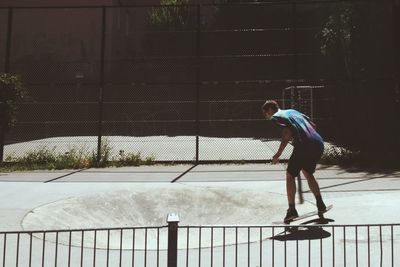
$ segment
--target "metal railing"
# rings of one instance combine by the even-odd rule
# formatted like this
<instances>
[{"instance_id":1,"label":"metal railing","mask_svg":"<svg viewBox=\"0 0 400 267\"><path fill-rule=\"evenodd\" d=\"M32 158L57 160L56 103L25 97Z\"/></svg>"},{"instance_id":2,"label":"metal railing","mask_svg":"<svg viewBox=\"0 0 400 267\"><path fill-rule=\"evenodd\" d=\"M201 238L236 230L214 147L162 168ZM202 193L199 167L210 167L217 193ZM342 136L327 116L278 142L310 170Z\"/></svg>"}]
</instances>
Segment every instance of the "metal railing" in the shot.
<instances>
[{"instance_id":1,"label":"metal railing","mask_svg":"<svg viewBox=\"0 0 400 267\"><path fill-rule=\"evenodd\" d=\"M400 230L399 225L304 225L290 227L290 229L280 226L212 226L184 227L180 228L182 237L187 239L185 245L187 250L180 253L177 266L233 266L237 267L264 266L397 266L400 257L396 252L399 244L398 235Z\"/></svg>"},{"instance_id":2,"label":"metal railing","mask_svg":"<svg viewBox=\"0 0 400 267\"><path fill-rule=\"evenodd\" d=\"M164 263L167 255L166 246L161 243L160 239L161 235L165 236L166 227L137 227L131 228L90 229L72 230L28 231L16 232L6 232L0 233L1 247L0 265L3 266L166 266L160 264Z\"/></svg>"},{"instance_id":3,"label":"metal railing","mask_svg":"<svg viewBox=\"0 0 400 267\"><path fill-rule=\"evenodd\" d=\"M325 224L284 226L280 225L256 226L179 226L179 217L169 216L168 226L96 229L6 232L0 233L0 266L7 266L163 266L173 267L182 266L227 266L231 267L278 266L398 266L400 259L399 249L400 243L400 224L346 225L329 225Z\"/></svg>"}]
</instances>

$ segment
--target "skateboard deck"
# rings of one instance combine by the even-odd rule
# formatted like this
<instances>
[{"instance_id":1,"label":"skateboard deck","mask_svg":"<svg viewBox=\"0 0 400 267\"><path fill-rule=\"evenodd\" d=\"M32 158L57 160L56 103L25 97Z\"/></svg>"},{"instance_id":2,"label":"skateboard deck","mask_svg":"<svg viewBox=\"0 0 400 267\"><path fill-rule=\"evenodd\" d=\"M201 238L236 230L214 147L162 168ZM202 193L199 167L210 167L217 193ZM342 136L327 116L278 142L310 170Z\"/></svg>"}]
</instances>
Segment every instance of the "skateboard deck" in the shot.
<instances>
[{"instance_id":1,"label":"skateboard deck","mask_svg":"<svg viewBox=\"0 0 400 267\"><path fill-rule=\"evenodd\" d=\"M318 211L313 211L300 215L297 217L289 221L285 222L286 221L281 221L273 222L273 224L291 224L289 223L293 222L308 218L308 217L317 216L317 215L322 218L323 218L323 214L327 212L332 209L333 205L330 205L326 207L326 211L325 211L321 213Z\"/></svg>"}]
</instances>

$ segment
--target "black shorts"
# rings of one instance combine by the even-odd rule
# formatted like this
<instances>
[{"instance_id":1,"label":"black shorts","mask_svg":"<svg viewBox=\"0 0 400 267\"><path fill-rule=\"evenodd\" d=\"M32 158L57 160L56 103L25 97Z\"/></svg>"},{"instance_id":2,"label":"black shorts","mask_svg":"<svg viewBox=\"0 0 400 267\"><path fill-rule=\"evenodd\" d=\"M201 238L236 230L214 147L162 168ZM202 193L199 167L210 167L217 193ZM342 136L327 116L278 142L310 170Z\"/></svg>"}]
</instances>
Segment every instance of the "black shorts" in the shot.
<instances>
[{"instance_id":1,"label":"black shorts","mask_svg":"<svg viewBox=\"0 0 400 267\"><path fill-rule=\"evenodd\" d=\"M319 161L324 151L324 147L323 143L316 142L314 143L297 144L294 148L293 152L289 160L288 165L287 171L295 177L299 175L300 170L304 169L306 171L310 173L314 173L315 171L317 162Z\"/></svg>"}]
</instances>

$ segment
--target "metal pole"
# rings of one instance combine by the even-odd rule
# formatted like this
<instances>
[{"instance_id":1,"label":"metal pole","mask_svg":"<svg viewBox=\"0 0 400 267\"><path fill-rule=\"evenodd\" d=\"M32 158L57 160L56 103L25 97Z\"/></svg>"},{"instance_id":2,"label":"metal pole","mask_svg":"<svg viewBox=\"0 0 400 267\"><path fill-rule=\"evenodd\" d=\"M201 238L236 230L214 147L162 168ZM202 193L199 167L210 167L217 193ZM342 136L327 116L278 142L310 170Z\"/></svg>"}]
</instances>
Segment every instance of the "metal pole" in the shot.
<instances>
[{"instance_id":1,"label":"metal pole","mask_svg":"<svg viewBox=\"0 0 400 267\"><path fill-rule=\"evenodd\" d=\"M201 62L200 55L200 49L201 27L201 22L200 15L201 17L200 5L197 5L197 19L196 40L196 56L197 60L196 65L196 164L198 164L199 160L199 141L200 127L199 123L200 113L200 82L200 66Z\"/></svg>"},{"instance_id":2,"label":"metal pole","mask_svg":"<svg viewBox=\"0 0 400 267\"><path fill-rule=\"evenodd\" d=\"M400 50L399 52L400 46L400 0L393 0L393 34L395 57L394 71L395 77L395 82L394 80L395 86L394 91L395 99L395 110L394 114L399 114L400 110L400 77L399 79L400 71ZM395 127L396 135L400 134L400 124L399 121ZM397 141L397 152L400 148L400 139L396 137Z\"/></svg>"},{"instance_id":3,"label":"metal pole","mask_svg":"<svg viewBox=\"0 0 400 267\"><path fill-rule=\"evenodd\" d=\"M7 123L6 122L6 105L5 103L0 101L0 163L4 162L3 161L4 153L4 143L6 127Z\"/></svg>"},{"instance_id":4,"label":"metal pole","mask_svg":"<svg viewBox=\"0 0 400 267\"><path fill-rule=\"evenodd\" d=\"M178 229L179 217L177 214L171 213L172 214L168 214L167 220L168 226L168 251L167 249L168 257L168 267L177 267L177 254L178 248L177 244L178 238Z\"/></svg>"},{"instance_id":5,"label":"metal pole","mask_svg":"<svg viewBox=\"0 0 400 267\"><path fill-rule=\"evenodd\" d=\"M102 34L101 39L100 72L100 78L99 99L98 120L98 135L97 158L97 162L100 162L101 158L102 150L102 137L103 111L104 89L104 74L105 46L105 37L106 29L105 31L106 23L106 7L102 7Z\"/></svg>"},{"instance_id":6,"label":"metal pole","mask_svg":"<svg viewBox=\"0 0 400 267\"><path fill-rule=\"evenodd\" d=\"M301 177L300 172L297 178L298 182L298 187L299 201L301 205L302 203L303 205L304 201L302 186Z\"/></svg>"},{"instance_id":7,"label":"metal pole","mask_svg":"<svg viewBox=\"0 0 400 267\"><path fill-rule=\"evenodd\" d=\"M298 64L297 45L297 18L297 7L295 2L293 2L292 11L293 11L292 15L293 17L292 24L293 22L292 28L293 26L293 35L294 53L294 70L293 68L295 81L297 84L298 74Z\"/></svg>"},{"instance_id":8,"label":"metal pole","mask_svg":"<svg viewBox=\"0 0 400 267\"><path fill-rule=\"evenodd\" d=\"M297 90L298 72L298 65L297 44L297 7L295 2L293 2L292 11L294 12L292 13L293 19L292 21L293 25L293 32L294 52L294 76L295 84L293 88L291 89L292 91L292 98L293 96L293 91L294 89L296 94ZM299 200L302 205L304 202L302 188L301 176L299 172L299 174L297 178L298 184L298 188ZM298 101L293 101L294 99L292 100L292 104ZM297 108L300 108L300 104L299 107Z\"/></svg>"},{"instance_id":9,"label":"metal pole","mask_svg":"<svg viewBox=\"0 0 400 267\"><path fill-rule=\"evenodd\" d=\"M9 8L8 11L8 18L7 35L6 46L5 61L4 72L8 73L10 70L10 62L11 44L12 27L13 15L13 8Z\"/></svg>"},{"instance_id":10,"label":"metal pole","mask_svg":"<svg viewBox=\"0 0 400 267\"><path fill-rule=\"evenodd\" d=\"M345 59L344 58L341 52L340 35L339 37L340 27L340 20L338 3L336 3L334 12L335 20L334 26L333 30L336 31L336 36L335 43L336 53L335 68L336 86L338 81L341 78L342 66L344 66L344 62L341 61ZM347 73L346 70L345 73Z\"/></svg>"},{"instance_id":11,"label":"metal pole","mask_svg":"<svg viewBox=\"0 0 400 267\"><path fill-rule=\"evenodd\" d=\"M398 74L400 74L400 50L399 52L400 46L400 24L399 26L400 20L400 0L393 0L393 26L394 36L393 40L394 40L395 61L395 71L397 80L397 82L399 78Z\"/></svg>"},{"instance_id":12,"label":"metal pole","mask_svg":"<svg viewBox=\"0 0 400 267\"><path fill-rule=\"evenodd\" d=\"M310 107L311 105L310 110L311 108L310 114L311 112L310 117L313 122L314 120L314 100L313 96L314 98L313 90L314 92L314 87L311 87L310 90Z\"/></svg>"}]
</instances>

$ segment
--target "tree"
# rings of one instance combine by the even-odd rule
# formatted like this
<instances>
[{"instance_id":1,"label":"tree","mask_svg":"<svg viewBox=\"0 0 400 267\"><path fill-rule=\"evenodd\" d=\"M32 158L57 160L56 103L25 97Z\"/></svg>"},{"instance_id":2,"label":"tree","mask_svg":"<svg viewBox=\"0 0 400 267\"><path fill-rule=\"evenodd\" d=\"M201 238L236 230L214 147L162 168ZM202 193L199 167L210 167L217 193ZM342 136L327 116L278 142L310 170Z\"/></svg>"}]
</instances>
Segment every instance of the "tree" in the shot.
<instances>
[{"instance_id":1,"label":"tree","mask_svg":"<svg viewBox=\"0 0 400 267\"><path fill-rule=\"evenodd\" d=\"M16 122L17 106L18 103L25 100L28 95L27 91L22 82L20 77L18 75L14 75L6 73L0 73L0 102L2 106L2 115L1 117L2 125L8 126L12 126Z\"/></svg>"},{"instance_id":2,"label":"tree","mask_svg":"<svg viewBox=\"0 0 400 267\"><path fill-rule=\"evenodd\" d=\"M17 106L18 103L25 100L28 96L27 91L18 75L14 75L6 73L0 73L0 163L3 159L4 137L6 130L16 122Z\"/></svg>"},{"instance_id":3,"label":"tree","mask_svg":"<svg viewBox=\"0 0 400 267\"><path fill-rule=\"evenodd\" d=\"M188 0L160 0L161 7L152 8L151 12L149 14L149 21L152 26L158 29L166 29L173 28L175 29L185 27L189 24L191 18L189 12Z\"/></svg>"},{"instance_id":4,"label":"tree","mask_svg":"<svg viewBox=\"0 0 400 267\"><path fill-rule=\"evenodd\" d=\"M351 48L354 36L353 31L356 27L353 23L354 12L352 8L347 6L340 6L335 10L334 14L329 16L326 22L321 31L320 35L321 43L320 50L323 55L328 55L335 51L337 52L340 51L342 55L343 64L346 76L349 77L352 75L352 64L353 62L352 57L353 57Z\"/></svg>"}]
</instances>

